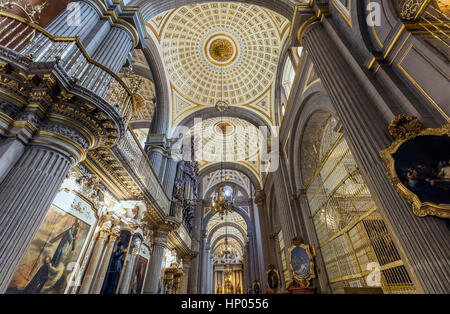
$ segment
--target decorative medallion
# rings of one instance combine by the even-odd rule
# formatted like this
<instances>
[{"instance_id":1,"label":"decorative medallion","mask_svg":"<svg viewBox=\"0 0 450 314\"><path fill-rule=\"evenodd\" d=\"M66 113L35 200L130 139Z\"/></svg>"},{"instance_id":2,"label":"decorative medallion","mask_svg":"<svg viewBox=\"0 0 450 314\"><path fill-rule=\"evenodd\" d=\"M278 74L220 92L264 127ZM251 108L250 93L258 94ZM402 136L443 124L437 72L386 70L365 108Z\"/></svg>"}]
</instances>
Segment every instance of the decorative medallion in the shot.
<instances>
[{"instance_id":1,"label":"decorative medallion","mask_svg":"<svg viewBox=\"0 0 450 314\"><path fill-rule=\"evenodd\" d=\"M281 279L278 271L273 265L269 265L266 274L267 285L269 292L274 293L278 292L277 291L280 287Z\"/></svg>"},{"instance_id":2,"label":"decorative medallion","mask_svg":"<svg viewBox=\"0 0 450 314\"><path fill-rule=\"evenodd\" d=\"M310 250L309 246L302 243L300 239L296 238L292 239L293 246L289 250L289 263L292 273L294 277L302 287L309 287L311 279L315 278L314 267L314 260Z\"/></svg>"},{"instance_id":3,"label":"decorative medallion","mask_svg":"<svg viewBox=\"0 0 450 314\"><path fill-rule=\"evenodd\" d=\"M238 58L239 52L239 48L236 40L230 35L223 33L219 34L215 34L210 37L206 40L204 49L206 58L214 65L221 67L228 66L234 62Z\"/></svg>"}]
</instances>

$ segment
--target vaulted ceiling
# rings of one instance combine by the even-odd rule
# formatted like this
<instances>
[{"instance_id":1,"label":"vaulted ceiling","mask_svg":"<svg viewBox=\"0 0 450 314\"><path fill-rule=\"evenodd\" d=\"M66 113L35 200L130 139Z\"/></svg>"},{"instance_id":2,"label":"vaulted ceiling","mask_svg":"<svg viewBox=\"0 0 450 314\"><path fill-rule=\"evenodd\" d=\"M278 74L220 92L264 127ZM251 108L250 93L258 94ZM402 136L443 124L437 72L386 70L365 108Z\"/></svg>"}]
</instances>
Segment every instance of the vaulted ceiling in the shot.
<instances>
[{"instance_id":1,"label":"vaulted ceiling","mask_svg":"<svg viewBox=\"0 0 450 314\"><path fill-rule=\"evenodd\" d=\"M164 12L152 18L147 24L147 32L156 44L164 65L170 93L170 121L169 133L189 116L205 108L214 108L219 99L226 101L232 109L236 107L258 117L266 126L274 125L275 121L274 99L276 78L281 50L289 32L290 23L284 16L263 7L235 2L209 2L188 5ZM196 126L207 131L208 139L200 139L203 155L199 160L201 167L223 160L241 163L252 170L261 179L261 165L258 156L260 150L261 138L257 128L249 128L250 123L236 117L225 117L218 111ZM242 125L252 132L250 139L235 131ZM225 141L223 141L221 131L225 132Z\"/></svg>"},{"instance_id":2,"label":"vaulted ceiling","mask_svg":"<svg viewBox=\"0 0 450 314\"><path fill-rule=\"evenodd\" d=\"M258 6L232 2L214 2L186 6L165 12L151 19L147 24L147 30L157 44L164 63L171 95L171 121L174 126L186 116L205 107L214 107L217 101L223 99L231 105L247 109L260 116L269 124L273 124L274 118L273 100L275 79L281 48L289 30L290 23L286 18L272 11Z\"/></svg>"}]
</instances>

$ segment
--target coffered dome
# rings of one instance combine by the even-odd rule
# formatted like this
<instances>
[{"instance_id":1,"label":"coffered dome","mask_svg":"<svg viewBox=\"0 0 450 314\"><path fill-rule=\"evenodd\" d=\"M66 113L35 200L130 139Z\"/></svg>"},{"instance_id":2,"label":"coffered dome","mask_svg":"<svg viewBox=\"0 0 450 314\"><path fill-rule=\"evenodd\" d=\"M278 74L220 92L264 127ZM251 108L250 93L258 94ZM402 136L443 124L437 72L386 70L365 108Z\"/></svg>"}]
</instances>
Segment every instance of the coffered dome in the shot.
<instances>
[{"instance_id":1,"label":"coffered dome","mask_svg":"<svg viewBox=\"0 0 450 314\"><path fill-rule=\"evenodd\" d=\"M235 106L248 108L263 116L268 122L273 123L273 90L281 47L289 29L289 21L279 14L255 5L224 2L217 2L186 6L159 15L147 23L148 30L158 42L161 55L164 62L172 93L172 122L176 123L182 117L204 107L215 105L217 101L222 99L228 102L230 106Z\"/></svg>"}]
</instances>

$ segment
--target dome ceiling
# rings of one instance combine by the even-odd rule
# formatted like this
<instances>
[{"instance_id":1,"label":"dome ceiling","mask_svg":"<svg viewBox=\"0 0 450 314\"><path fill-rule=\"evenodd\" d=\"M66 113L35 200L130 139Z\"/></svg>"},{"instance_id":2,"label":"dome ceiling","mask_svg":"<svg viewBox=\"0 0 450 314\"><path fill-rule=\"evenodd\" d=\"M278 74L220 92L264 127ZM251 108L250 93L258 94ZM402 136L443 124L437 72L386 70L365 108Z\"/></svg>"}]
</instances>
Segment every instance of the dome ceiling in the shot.
<instances>
[{"instance_id":1,"label":"dome ceiling","mask_svg":"<svg viewBox=\"0 0 450 314\"><path fill-rule=\"evenodd\" d=\"M217 117L206 119L194 125L186 135L189 139L192 135L197 149L195 159L199 162L200 170L207 166L221 161L228 162L237 162L249 168L260 178L261 160L260 156L262 144L264 139L262 132L252 124L245 120L232 117Z\"/></svg>"},{"instance_id":2,"label":"dome ceiling","mask_svg":"<svg viewBox=\"0 0 450 314\"><path fill-rule=\"evenodd\" d=\"M171 95L172 124L176 124L185 116L202 108L214 106L218 100L225 99L230 105L249 109L266 120L269 124L273 124L273 89L281 48L287 35L290 23L283 16L259 6L230 2L220 2L190 5L160 14L147 23L148 30L158 44L169 80Z\"/></svg>"}]
</instances>

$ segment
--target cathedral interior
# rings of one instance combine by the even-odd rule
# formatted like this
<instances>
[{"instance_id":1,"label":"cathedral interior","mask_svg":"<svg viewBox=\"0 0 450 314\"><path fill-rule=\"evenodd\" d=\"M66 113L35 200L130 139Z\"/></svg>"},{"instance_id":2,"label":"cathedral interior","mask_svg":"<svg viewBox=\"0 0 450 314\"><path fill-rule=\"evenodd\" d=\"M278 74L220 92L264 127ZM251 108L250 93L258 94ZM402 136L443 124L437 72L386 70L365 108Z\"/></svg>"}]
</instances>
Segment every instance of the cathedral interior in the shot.
<instances>
[{"instance_id":1,"label":"cathedral interior","mask_svg":"<svg viewBox=\"0 0 450 314\"><path fill-rule=\"evenodd\" d=\"M450 294L450 0L13 0L0 0L0 253L0 294Z\"/></svg>"}]
</instances>

